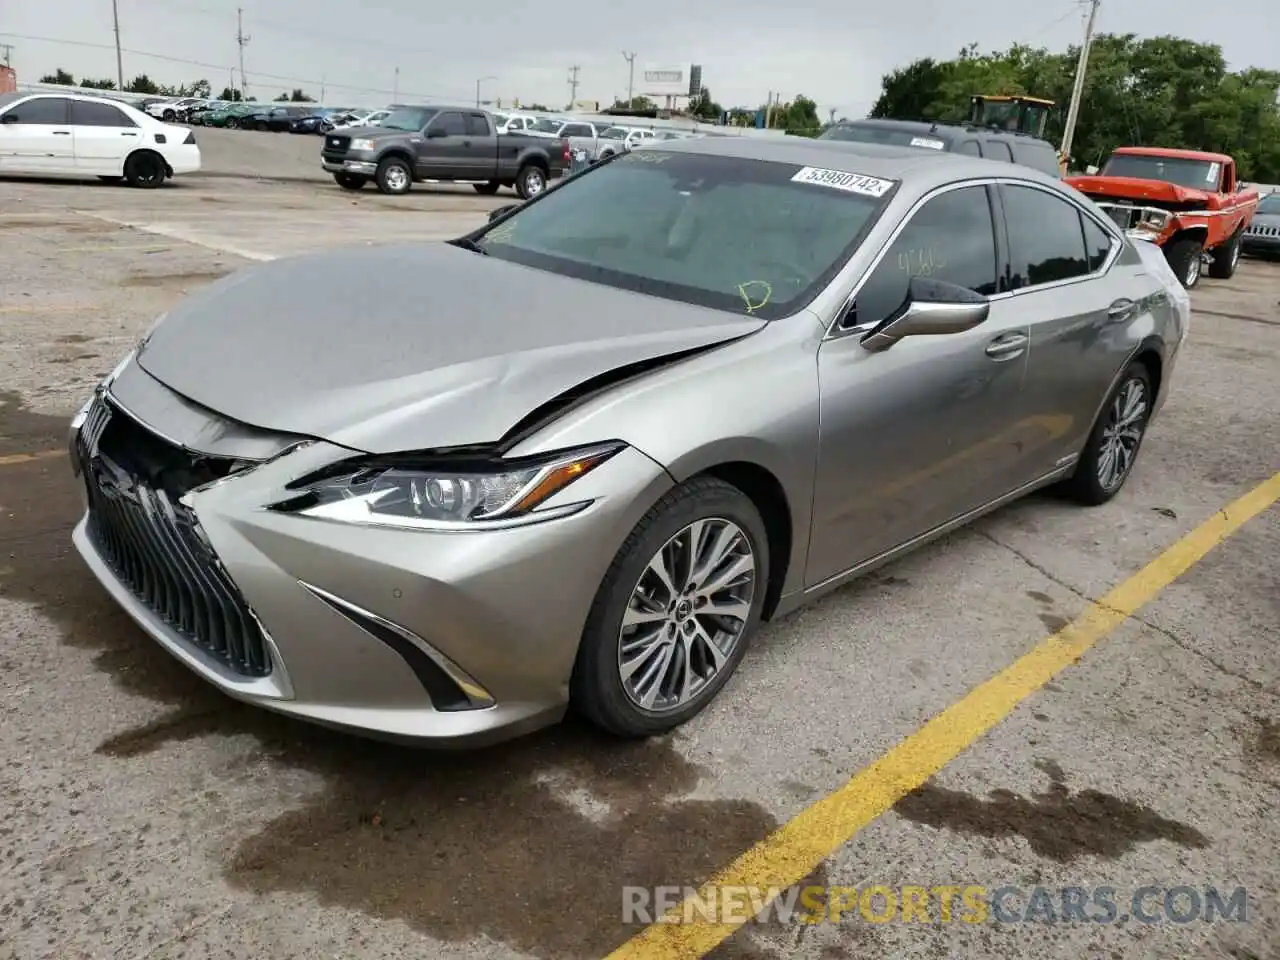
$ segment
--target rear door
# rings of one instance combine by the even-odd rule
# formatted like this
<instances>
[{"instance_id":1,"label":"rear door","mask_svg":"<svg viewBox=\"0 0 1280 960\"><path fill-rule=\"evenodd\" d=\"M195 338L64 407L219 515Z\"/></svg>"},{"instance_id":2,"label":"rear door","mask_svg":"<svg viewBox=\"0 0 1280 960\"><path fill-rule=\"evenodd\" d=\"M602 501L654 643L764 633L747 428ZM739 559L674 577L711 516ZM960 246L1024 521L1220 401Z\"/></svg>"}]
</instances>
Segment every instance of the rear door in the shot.
<instances>
[{"instance_id":1,"label":"rear door","mask_svg":"<svg viewBox=\"0 0 1280 960\"><path fill-rule=\"evenodd\" d=\"M1010 253L1010 299L1029 326L1031 339L1025 392L1027 469L1023 479L1031 480L1071 463L1082 447L1106 394L1141 339L1136 333L1152 305L1146 298L1150 286L1140 259L1121 257L1125 244L1090 213L1060 192L1036 183L1004 181L999 188Z\"/></svg>"},{"instance_id":2,"label":"rear door","mask_svg":"<svg viewBox=\"0 0 1280 960\"><path fill-rule=\"evenodd\" d=\"M488 180L497 177L497 158L498 142L497 135L488 116L480 111L469 111L464 116L465 139L462 144L466 150L465 160L472 179Z\"/></svg>"},{"instance_id":3,"label":"rear door","mask_svg":"<svg viewBox=\"0 0 1280 960\"><path fill-rule=\"evenodd\" d=\"M425 178L452 179L468 179L474 176L473 156L463 113L459 111L445 111L437 114L426 127L418 158L418 176Z\"/></svg>"},{"instance_id":4,"label":"rear door","mask_svg":"<svg viewBox=\"0 0 1280 960\"><path fill-rule=\"evenodd\" d=\"M118 176L122 174L125 158L141 141L141 132L135 123L117 107L109 104L72 100L70 108L70 116L73 133L75 164L79 172L102 176Z\"/></svg>"},{"instance_id":5,"label":"rear door","mask_svg":"<svg viewBox=\"0 0 1280 960\"><path fill-rule=\"evenodd\" d=\"M75 173L74 141L69 115L71 101L62 97L37 97L14 105L0 117L0 163L6 171L38 173Z\"/></svg>"}]
</instances>

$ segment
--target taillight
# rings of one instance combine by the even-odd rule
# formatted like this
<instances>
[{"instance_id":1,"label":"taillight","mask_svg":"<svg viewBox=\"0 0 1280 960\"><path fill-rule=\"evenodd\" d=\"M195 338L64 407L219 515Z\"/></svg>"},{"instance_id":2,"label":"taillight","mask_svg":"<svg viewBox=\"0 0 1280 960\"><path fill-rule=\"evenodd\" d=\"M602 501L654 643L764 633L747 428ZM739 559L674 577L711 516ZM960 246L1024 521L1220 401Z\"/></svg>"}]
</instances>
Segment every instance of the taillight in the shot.
<instances>
[{"instance_id":1,"label":"taillight","mask_svg":"<svg viewBox=\"0 0 1280 960\"><path fill-rule=\"evenodd\" d=\"M562 141L562 157L564 165L567 166L571 165L572 159L570 144L567 139Z\"/></svg>"}]
</instances>

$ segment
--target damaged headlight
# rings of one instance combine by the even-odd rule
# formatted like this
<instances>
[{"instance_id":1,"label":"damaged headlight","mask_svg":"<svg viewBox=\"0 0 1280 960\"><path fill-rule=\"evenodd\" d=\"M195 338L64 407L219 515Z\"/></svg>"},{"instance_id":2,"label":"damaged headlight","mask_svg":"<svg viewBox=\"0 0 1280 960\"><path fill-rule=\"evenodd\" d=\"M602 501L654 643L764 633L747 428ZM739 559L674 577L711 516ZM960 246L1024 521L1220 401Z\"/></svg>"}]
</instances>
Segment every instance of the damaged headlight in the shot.
<instances>
[{"instance_id":1,"label":"damaged headlight","mask_svg":"<svg viewBox=\"0 0 1280 960\"><path fill-rule=\"evenodd\" d=\"M545 502L620 451L623 445L615 443L577 449L548 457L517 461L450 465L443 459L438 466L361 464L348 471L294 483L303 492L274 508L304 516L354 524L420 529L479 529L520 525L575 513L590 504L585 500L548 508Z\"/></svg>"},{"instance_id":2,"label":"damaged headlight","mask_svg":"<svg viewBox=\"0 0 1280 960\"><path fill-rule=\"evenodd\" d=\"M1172 216L1168 211L1152 208L1142 208L1138 220L1131 229L1140 235L1146 235L1157 237L1163 233L1170 223Z\"/></svg>"}]
</instances>

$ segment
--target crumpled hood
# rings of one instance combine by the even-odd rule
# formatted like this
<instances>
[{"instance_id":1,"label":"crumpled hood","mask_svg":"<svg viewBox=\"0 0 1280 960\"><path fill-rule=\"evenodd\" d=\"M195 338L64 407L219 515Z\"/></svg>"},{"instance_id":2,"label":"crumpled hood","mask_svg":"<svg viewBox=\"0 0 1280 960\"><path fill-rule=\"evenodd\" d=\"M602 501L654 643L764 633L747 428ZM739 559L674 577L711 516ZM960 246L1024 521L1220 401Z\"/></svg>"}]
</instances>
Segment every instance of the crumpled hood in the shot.
<instances>
[{"instance_id":1,"label":"crumpled hood","mask_svg":"<svg viewBox=\"0 0 1280 960\"><path fill-rule=\"evenodd\" d=\"M1064 181L1083 193L1138 201L1149 200L1176 203L1193 202L1207 204L1211 194L1205 191L1187 188L1163 181L1127 177L1094 175L1069 177Z\"/></svg>"},{"instance_id":2,"label":"crumpled hood","mask_svg":"<svg viewBox=\"0 0 1280 960\"><path fill-rule=\"evenodd\" d=\"M383 453L495 442L537 407L582 382L625 365L729 341L761 329L764 321L632 293L524 267L440 243L399 247L357 248L277 261L246 269L205 287L173 308L140 349L137 362L150 374L182 396L227 417L259 428L317 437L358 450Z\"/></svg>"}]
</instances>

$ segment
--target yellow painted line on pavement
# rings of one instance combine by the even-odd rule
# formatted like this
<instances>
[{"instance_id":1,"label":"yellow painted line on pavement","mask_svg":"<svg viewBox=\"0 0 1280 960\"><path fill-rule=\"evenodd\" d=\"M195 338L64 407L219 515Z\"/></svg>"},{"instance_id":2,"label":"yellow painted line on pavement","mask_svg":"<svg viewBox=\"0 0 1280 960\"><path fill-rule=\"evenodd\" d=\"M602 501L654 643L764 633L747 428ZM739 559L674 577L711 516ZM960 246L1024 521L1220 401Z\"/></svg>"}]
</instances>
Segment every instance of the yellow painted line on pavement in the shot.
<instances>
[{"instance_id":1,"label":"yellow painted line on pavement","mask_svg":"<svg viewBox=\"0 0 1280 960\"><path fill-rule=\"evenodd\" d=\"M761 896L740 913L764 911L770 887L780 890L799 883L831 855L910 792L919 787L1006 718L1012 710L1059 674L1252 518L1280 500L1280 472L1218 512L1173 544L1151 563L1091 605L1072 622L936 716L829 795L817 801L706 882L687 905L679 905L612 953L607 960L694 960L709 952L739 929L737 923L710 921L680 923L680 917L703 917L699 904L716 903L714 888L740 886L761 888Z\"/></svg>"},{"instance_id":2,"label":"yellow painted line on pavement","mask_svg":"<svg viewBox=\"0 0 1280 960\"><path fill-rule=\"evenodd\" d=\"M0 455L0 466L6 466L22 464L35 461L69 456L67 449L56 449L33 452L4 455Z\"/></svg>"}]
</instances>

